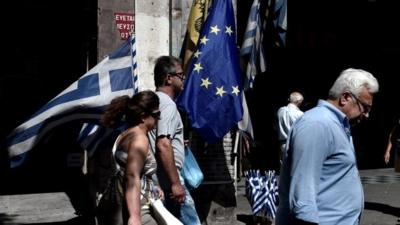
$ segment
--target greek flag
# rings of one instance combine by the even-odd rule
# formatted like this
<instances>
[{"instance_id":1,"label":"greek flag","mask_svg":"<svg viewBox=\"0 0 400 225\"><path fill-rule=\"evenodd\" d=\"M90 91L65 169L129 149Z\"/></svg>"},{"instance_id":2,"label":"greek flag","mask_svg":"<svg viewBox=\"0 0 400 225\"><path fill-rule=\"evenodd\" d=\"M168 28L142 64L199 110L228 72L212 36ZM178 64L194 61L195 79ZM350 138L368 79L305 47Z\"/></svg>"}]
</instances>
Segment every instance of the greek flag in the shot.
<instances>
[{"instance_id":1,"label":"greek flag","mask_svg":"<svg viewBox=\"0 0 400 225\"><path fill-rule=\"evenodd\" d=\"M70 86L41 108L26 121L15 129L7 138L7 145L9 156L11 160L11 167L15 167L21 164L24 160L28 152L50 131L55 127L62 124L73 120L90 121L98 121L102 114L105 106L109 104L112 99L118 96L125 95L133 95L134 91L134 79L132 71L132 57L130 41L126 41L119 49L115 51L86 73Z\"/></svg>"},{"instance_id":2,"label":"greek flag","mask_svg":"<svg viewBox=\"0 0 400 225\"><path fill-rule=\"evenodd\" d=\"M251 170L245 172L246 182L246 195L251 205L253 215L274 219L276 214L278 202L278 188L277 179L274 171L261 172L258 170Z\"/></svg>"},{"instance_id":3,"label":"greek flag","mask_svg":"<svg viewBox=\"0 0 400 225\"><path fill-rule=\"evenodd\" d=\"M281 42L283 46L285 45L286 41L287 21L287 0L276 0L275 2L274 13L275 15L273 23L277 31Z\"/></svg>"},{"instance_id":4,"label":"greek flag","mask_svg":"<svg viewBox=\"0 0 400 225\"><path fill-rule=\"evenodd\" d=\"M111 138L114 138L115 134L119 134L121 132L126 129L126 124L123 124L115 130L109 129L97 124L93 123L85 123L82 127L78 138L78 142L82 148L88 152L88 157L92 157L96 151L99 147L103 146L106 141ZM133 76L134 90L133 94L139 93L139 80L137 66L136 47L135 34L132 34L130 37L131 56L132 64L133 72L132 70Z\"/></svg>"},{"instance_id":5,"label":"greek flag","mask_svg":"<svg viewBox=\"0 0 400 225\"><path fill-rule=\"evenodd\" d=\"M285 46L287 25L287 0L254 0L250 11L244 39L241 50L241 55L245 60L247 64L246 67L246 76L247 80L245 84L245 89L253 88L255 76L266 71L266 53L264 47L265 44L276 47L281 47ZM265 43L264 37L269 37L269 43ZM272 23L267 23L268 21L272 21Z\"/></svg>"},{"instance_id":6,"label":"greek flag","mask_svg":"<svg viewBox=\"0 0 400 225\"><path fill-rule=\"evenodd\" d=\"M249 16L243 43L241 49L240 54L245 58L247 62L246 71L246 75L247 79L245 83L245 89L253 88L254 80L256 75L266 71L266 63L263 45L263 35L264 31L263 26L263 22L260 16L260 10L261 0L254 0L251 9Z\"/></svg>"}]
</instances>

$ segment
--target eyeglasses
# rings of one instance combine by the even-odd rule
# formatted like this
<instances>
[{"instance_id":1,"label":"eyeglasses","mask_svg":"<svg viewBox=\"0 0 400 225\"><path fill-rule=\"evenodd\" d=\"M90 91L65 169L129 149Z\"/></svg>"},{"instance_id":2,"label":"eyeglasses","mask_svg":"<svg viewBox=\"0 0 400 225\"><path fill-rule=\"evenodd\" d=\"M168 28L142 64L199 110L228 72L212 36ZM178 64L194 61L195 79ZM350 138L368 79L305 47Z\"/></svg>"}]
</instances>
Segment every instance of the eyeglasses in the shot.
<instances>
[{"instance_id":1,"label":"eyeglasses","mask_svg":"<svg viewBox=\"0 0 400 225\"><path fill-rule=\"evenodd\" d=\"M363 102L357 97L356 96L356 95L350 92L350 94L352 97L353 98L357 101L357 105L359 106L361 112L362 111L364 113L369 113L371 110L371 105ZM361 105L363 107L360 107L360 103Z\"/></svg>"},{"instance_id":2,"label":"eyeglasses","mask_svg":"<svg viewBox=\"0 0 400 225\"><path fill-rule=\"evenodd\" d=\"M180 73L174 72L176 73L170 73L170 75L178 77L180 79L182 80L180 81L184 81L186 77L185 76L183 72L178 72Z\"/></svg>"},{"instance_id":3,"label":"eyeglasses","mask_svg":"<svg viewBox=\"0 0 400 225\"><path fill-rule=\"evenodd\" d=\"M154 111L149 114L151 116L155 119L159 119L161 114L162 113L158 110L156 111Z\"/></svg>"}]
</instances>

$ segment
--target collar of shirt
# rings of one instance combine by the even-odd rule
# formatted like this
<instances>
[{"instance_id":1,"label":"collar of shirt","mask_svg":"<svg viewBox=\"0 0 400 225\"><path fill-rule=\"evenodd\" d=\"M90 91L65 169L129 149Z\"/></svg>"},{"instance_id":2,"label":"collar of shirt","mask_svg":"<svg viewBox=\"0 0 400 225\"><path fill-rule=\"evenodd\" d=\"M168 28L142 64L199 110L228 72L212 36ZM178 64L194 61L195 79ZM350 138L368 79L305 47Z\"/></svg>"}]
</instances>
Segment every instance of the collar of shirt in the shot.
<instances>
[{"instance_id":1,"label":"collar of shirt","mask_svg":"<svg viewBox=\"0 0 400 225\"><path fill-rule=\"evenodd\" d=\"M336 107L327 101L323 100L320 99L318 102L318 106L327 108L336 118L338 122L342 125L344 130L349 137L351 137L350 126L349 120L348 119L345 114Z\"/></svg>"}]
</instances>

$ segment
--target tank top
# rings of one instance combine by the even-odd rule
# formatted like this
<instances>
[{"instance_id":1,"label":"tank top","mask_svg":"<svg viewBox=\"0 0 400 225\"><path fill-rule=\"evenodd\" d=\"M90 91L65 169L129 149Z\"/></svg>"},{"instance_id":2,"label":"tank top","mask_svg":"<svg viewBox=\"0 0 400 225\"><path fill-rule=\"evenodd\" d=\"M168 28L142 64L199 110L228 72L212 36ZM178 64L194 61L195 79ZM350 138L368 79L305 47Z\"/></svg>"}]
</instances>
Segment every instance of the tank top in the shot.
<instances>
[{"instance_id":1,"label":"tank top","mask_svg":"<svg viewBox=\"0 0 400 225\"><path fill-rule=\"evenodd\" d=\"M157 166L155 158L149 146L148 152L145 161L144 166L141 172L141 194L142 192L141 199L141 205L148 203L146 199L149 199L152 190L154 185L151 176L156 173ZM121 135L117 137L116 143L117 145L115 150L113 153L115 161L119 175L122 176L123 185L122 186L125 190L125 181L126 183L125 175L125 171L128 154L120 147L119 142ZM142 195L146 196L144 199Z\"/></svg>"}]
</instances>

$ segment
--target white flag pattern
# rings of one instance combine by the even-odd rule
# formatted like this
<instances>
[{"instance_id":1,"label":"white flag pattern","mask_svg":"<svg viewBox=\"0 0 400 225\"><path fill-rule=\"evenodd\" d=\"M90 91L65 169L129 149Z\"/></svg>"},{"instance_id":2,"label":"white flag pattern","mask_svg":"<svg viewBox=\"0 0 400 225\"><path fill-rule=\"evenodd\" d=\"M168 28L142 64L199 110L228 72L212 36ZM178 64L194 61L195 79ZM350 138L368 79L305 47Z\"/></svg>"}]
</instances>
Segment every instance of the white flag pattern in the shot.
<instances>
[{"instance_id":1,"label":"white flag pattern","mask_svg":"<svg viewBox=\"0 0 400 225\"><path fill-rule=\"evenodd\" d=\"M16 128L7 138L7 143L8 151L11 161L11 167L17 166L23 162L27 152L33 148L44 135L58 125L74 120L91 121L98 121L106 105L108 105L113 98L123 95L128 95L132 96L134 93L134 88L132 68L131 49L129 40L117 50L108 56L93 68L86 73L66 89L45 105L28 120Z\"/></svg>"}]
</instances>

